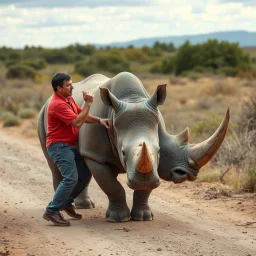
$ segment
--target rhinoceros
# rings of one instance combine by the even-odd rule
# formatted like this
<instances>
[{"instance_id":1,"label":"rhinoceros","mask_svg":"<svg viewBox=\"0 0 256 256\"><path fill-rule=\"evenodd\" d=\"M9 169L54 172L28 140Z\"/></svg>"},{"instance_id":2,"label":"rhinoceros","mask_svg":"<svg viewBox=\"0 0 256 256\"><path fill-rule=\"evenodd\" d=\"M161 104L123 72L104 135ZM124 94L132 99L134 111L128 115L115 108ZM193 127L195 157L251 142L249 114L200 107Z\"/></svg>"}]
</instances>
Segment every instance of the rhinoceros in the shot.
<instances>
[{"instance_id":1,"label":"rhinoceros","mask_svg":"<svg viewBox=\"0 0 256 256\"><path fill-rule=\"evenodd\" d=\"M207 141L194 145L188 143L188 128L176 136L170 135L166 132L163 118L157 106L164 103L166 96L166 85L158 85L154 94L150 98L141 81L131 73L123 72L110 79L102 74L95 74L80 82L74 84L73 98L81 107L83 103L81 90L95 93L94 102L89 113L97 116L110 119L111 127L109 131L98 125L83 125L80 130L78 144L79 151L84 158L96 181L108 197L109 201L106 217L108 221L113 222L132 220L153 220L153 214L148 204L148 199L152 190L159 186L160 178L177 183L195 180L200 168L207 163L219 148L225 136L229 120L229 110L217 131ZM42 148L53 175L53 183L55 190L61 179L61 176L57 168L48 156L45 146L45 138L47 129L46 114L48 102L46 102L39 115L38 126L38 133ZM127 206L124 189L117 179L118 173L127 173L127 185L134 190L132 212ZM75 201L77 208L90 208L95 206L88 196L88 186Z\"/></svg>"}]
</instances>

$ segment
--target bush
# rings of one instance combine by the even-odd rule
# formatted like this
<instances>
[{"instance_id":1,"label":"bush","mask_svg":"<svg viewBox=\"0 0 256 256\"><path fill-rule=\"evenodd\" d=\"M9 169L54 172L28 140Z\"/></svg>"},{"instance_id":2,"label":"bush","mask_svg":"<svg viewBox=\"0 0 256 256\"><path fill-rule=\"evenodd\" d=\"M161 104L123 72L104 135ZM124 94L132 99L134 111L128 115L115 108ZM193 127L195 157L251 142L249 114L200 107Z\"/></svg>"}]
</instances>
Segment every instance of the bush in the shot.
<instances>
[{"instance_id":1,"label":"bush","mask_svg":"<svg viewBox=\"0 0 256 256\"><path fill-rule=\"evenodd\" d=\"M18 64L16 65L10 66L6 74L7 78L13 79L17 78L18 79L27 79L31 78L34 79L36 75L36 73L34 69L28 66L22 64Z\"/></svg>"},{"instance_id":2,"label":"bush","mask_svg":"<svg viewBox=\"0 0 256 256\"><path fill-rule=\"evenodd\" d=\"M174 56L169 57L165 58L162 62L162 68L161 66L162 71L164 74L168 74L175 73L176 63L176 57Z\"/></svg>"},{"instance_id":3,"label":"bush","mask_svg":"<svg viewBox=\"0 0 256 256\"><path fill-rule=\"evenodd\" d=\"M196 136L203 136L207 138L208 137L212 135L221 122L223 117L222 116L212 115L211 116L208 120L204 121L200 121L195 124L191 127L191 133L195 135Z\"/></svg>"},{"instance_id":4,"label":"bush","mask_svg":"<svg viewBox=\"0 0 256 256\"><path fill-rule=\"evenodd\" d=\"M142 50L138 49L125 49L124 51L123 49L123 54L125 58L126 58L130 61L132 61L140 63L144 63L146 62L148 57Z\"/></svg>"},{"instance_id":5,"label":"bush","mask_svg":"<svg viewBox=\"0 0 256 256\"><path fill-rule=\"evenodd\" d=\"M65 48L69 52L75 53L73 54L80 53L82 55L91 55L96 51L96 47L93 45L88 44L86 45L82 45L78 43L77 43L73 45L71 45Z\"/></svg>"},{"instance_id":6,"label":"bush","mask_svg":"<svg viewBox=\"0 0 256 256\"><path fill-rule=\"evenodd\" d=\"M3 127L7 127L16 126L20 124L20 122L19 118L11 113L6 114L3 118Z\"/></svg>"},{"instance_id":7,"label":"bush","mask_svg":"<svg viewBox=\"0 0 256 256\"><path fill-rule=\"evenodd\" d=\"M240 70L251 70L251 61L249 55L242 50L236 43L231 43L223 41L219 42L220 41L213 39L215 40L209 40L203 44L191 45L189 41L187 41L179 48L175 57L175 62L173 62L171 68L167 66L169 65L168 61L163 61L163 67L167 67L164 72L169 72L166 70L175 70L176 74L182 74L187 71L192 70L199 66L218 72L224 73L229 76L236 76L239 69Z\"/></svg>"},{"instance_id":8,"label":"bush","mask_svg":"<svg viewBox=\"0 0 256 256\"><path fill-rule=\"evenodd\" d=\"M256 94L253 94L249 99L248 101L244 101L242 106L242 110L239 117L238 125L238 130L240 133L244 131L244 130L248 131L252 131L256 130ZM255 138L256 140L256 137Z\"/></svg>"},{"instance_id":9,"label":"bush","mask_svg":"<svg viewBox=\"0 0 256 256\"><path fill-rule=\"evenodd\" d=\"M85 77L89 76L95 73L97 73L97 68L96 64L92 61L81 61L76 63L74 68L74 72L79 74Z\"/></svg>"},{"instance_id":10,"label":"bush","mask_svg":"<svg viewBox=\"0 0 256 256\"><path fill-rule=\"evenodd\" d=\"M116 74L117 73L124 71L130 71L130 64L125 57L123 57L119 51L115 50L109 50L111 51L96 54L95 59L96 65L98 68L98 69L111 72Z\"/></svg>"},{"instance_id":11,"label":"bush","mask_svg":"<svg viewBox=\"0 0 256 256\"><path fill-rule=\"evenodd\" d=\"M20 64L23 64L27 66L31 67L37 70L40 70L46 68L47 64L45 60L43 59L40 59L36 60L25 60Z\"/></svg>"},{"instance_id":12,"label":"bush","mask_svg":"<svg viewBox=\"0 0 256 256\"><path fill-rule=\"evenodd\" d=\"M169 52L173 52L175 51L175 47L173 43L162 43L158 41L156 41L153 46L154 49L161 49L162 51Z\"/></svg>"},{"instance_id":13,"label":"bush","mask_svg":"<svg viewBox=\"0 0 256 256\"><path fill-rule=\"evenodd\" d=\"M151 72L149 73L162 73L162 66L161 62L156 62L158 63L155 63L151 66L149 71Z\"/></svg>"},{"instance_id":14,"label":"bush","mask_svg":"<svg viewBox=\"0 0 256 256\"><path fill-rule=\"evenodd\" d=\"M254 165L250 165L252 166L249 166L244 176L243 182L242 183L242 187L246 192L250 192L252 193L256 192L256 166Z\"/></svg>"},{"instance_id":15,"label":"bush","mask_svg":"<svg viewBox=\"0 0 256 256\"><path fill-rule=\"evenodd\" d=\"M31 118L35 116L36 112L34 109L30 108L23 108L18 111L18 116L23 119Z\"/></svg>"},{"instance_id":16,"label":"bush","mask_svg":"<svg viewBox=\"0 0 256 256\"><path fill-rule=\"evenodd\" d=\"M52 50L46 49L48 50L44 50L41 57L46 60L47 63L55 64L62 63L70 63L74 62L74 58L75 60L74 54L70 53L68 50L62 49L50 49Z\"/></svg>"},{"instance_id":17,"label":"bush","mask_svg":"<svg viewBox=\"0 0 256 256\"><path fill-rule=\"evenodd\" d=\"M238 72L238 69L233 67L229 67L228 66L220 68L219 68L217 73L221 74L225 74L225 75L233 77L237 76Z\"/></svg>"}]
</instances>

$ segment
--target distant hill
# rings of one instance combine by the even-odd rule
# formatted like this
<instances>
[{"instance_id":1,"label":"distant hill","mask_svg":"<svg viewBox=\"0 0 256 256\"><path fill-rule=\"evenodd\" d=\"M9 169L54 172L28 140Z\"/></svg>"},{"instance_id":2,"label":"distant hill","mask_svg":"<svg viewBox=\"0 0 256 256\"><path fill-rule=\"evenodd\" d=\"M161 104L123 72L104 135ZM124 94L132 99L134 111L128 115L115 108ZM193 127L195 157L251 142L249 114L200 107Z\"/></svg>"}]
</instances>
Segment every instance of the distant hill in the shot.
<instances>
[{"instance_id":1,"label":"distant hill","mask_svg":"<svg viewBox=\"0 0 256 256\"><path fill-rule=\"evenodd\" d=\"M216 39L220 41L236 42L237 43L242 47L256 46L256 32L238 31L228 31L226 32L216 32L212 33L195 35L173 36L160 37L144 38L139 39L125 42L114 42L107 45L109 46L122 47L126 47L130 45L132 45L135 47L149 46L150 48L157 41L164 43L168 43L172 42L175 46L175 47L179 47L181 45L187 40L189 40L192 44L196 44L205 42L210 39Z\"/></svg>"}]
</instances>

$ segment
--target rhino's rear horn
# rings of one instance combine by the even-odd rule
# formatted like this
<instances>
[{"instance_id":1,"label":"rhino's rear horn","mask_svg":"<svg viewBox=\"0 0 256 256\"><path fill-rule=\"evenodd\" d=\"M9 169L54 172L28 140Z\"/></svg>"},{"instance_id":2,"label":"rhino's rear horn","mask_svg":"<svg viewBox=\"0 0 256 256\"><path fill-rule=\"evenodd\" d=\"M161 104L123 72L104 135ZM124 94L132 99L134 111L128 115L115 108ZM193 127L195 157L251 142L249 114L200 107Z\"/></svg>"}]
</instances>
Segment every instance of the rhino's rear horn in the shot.
<instances>
[{"instance_id":1,"label":"rhino's rear horn","mask_svg":"<svg viewBox=\"0 0 256 256\"><path fill-rule=\"evenodd\" d=\"M176 142L178 146L182 146L183 145L189 141L189 128L187 127L186 129L176 136Z\"/></svg>"},{"instance_id":2,"label":"rhino's rear horn","mask_svg":"<svg viewBox=\"0 0 256 256\"><path fill-rule=\"evenodd\" d=\"M190 158L194 161L199 168L205 165L214 155L217 151L221 145L223 141L226 134L229 122L230 117L230 113L229 108L228 108L225 116L222 122L218 128L212 136L206 140L198 144L192 145L191 145L189 153Z\"/></svg>"},{"instance_id":3,"label":"rhino's rear horn","mask_svg":"<svg viewBox=\"0 0 256 256\"><path fill-rule=\"evenodd\" d=\"M137 160L136 168L139 172L143 173L147 173L151 171L153 167L152 158L147 146L146 145L144 141L138 157Z\"/></svg>"}]
</instances>

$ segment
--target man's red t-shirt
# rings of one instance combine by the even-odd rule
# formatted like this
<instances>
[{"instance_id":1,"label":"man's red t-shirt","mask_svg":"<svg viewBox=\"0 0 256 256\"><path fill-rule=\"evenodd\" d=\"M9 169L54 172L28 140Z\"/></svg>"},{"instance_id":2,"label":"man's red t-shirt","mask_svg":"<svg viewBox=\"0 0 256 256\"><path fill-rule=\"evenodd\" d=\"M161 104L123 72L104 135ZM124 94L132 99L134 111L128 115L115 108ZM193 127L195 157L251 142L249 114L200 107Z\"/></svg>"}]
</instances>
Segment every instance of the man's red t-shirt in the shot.
<instances>
[{"instance_id":1,"label":"man's red t-shirt","mask_svg":"<svg viewBox=\"0 0 256 256\"><path fill-rule=\"evenodd\" d=\"M62 142L66 143L66 144L74 146L78 139L78 135L79 129L71 125L71 123L82 110L75 102L71 96L65 99L54 93L48 107L47 117L48 121L48 129L46 141L46 148L53 143Z\"/></svg>"}]
</instances>

